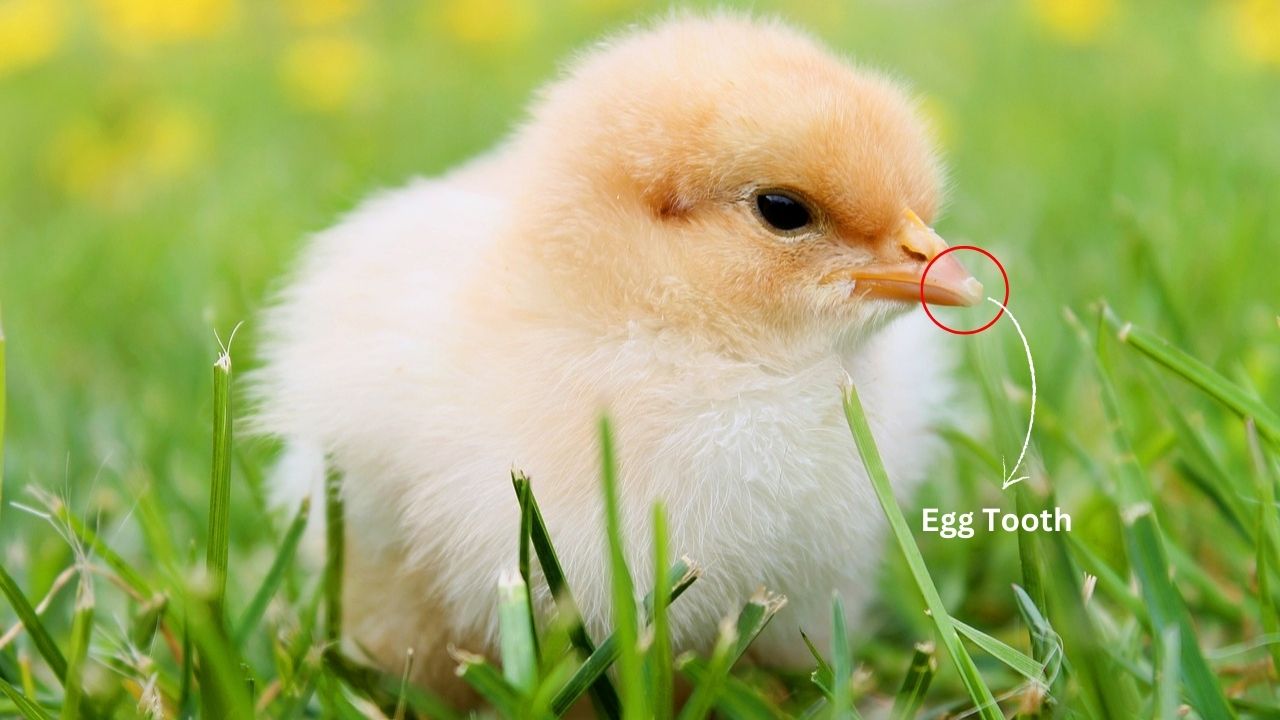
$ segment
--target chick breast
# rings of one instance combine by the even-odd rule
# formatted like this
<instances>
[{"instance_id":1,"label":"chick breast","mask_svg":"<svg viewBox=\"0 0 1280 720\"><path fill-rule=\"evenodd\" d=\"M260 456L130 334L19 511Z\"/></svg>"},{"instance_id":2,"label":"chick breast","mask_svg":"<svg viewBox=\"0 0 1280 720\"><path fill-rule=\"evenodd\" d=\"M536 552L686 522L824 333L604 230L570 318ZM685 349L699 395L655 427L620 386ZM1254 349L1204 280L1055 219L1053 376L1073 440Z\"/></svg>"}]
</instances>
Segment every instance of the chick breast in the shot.
<instances>
[{"instance_id":1,"label":"chick breast","mask_svg":"<svg viewBox=\"0 0 1280 720\"><path fill-rule=\"evenodd\" d=\"M673 553L687 555L704 568L704 576L673 607L672 627L676 649L707 649L723 616L736 611L760 585L787 596L790 603L752 650L763 662L800 666L809 660L796 628L824 641L832 591L839 591L853 618L873 591L883 520L843 419L837 385L848 373L858 385L890 473L904 495L923 477L937 446L929 429L947 406L949 364L940 334L918 315L902 317L865 340L769 366L716 352L650 321L595 327L560 322L503 280L523 270L501 249L529 229L514 209L528 198L526 156L509 146L459 171L376 197L312 241L301 264L265 318L264 365L254 378L258 428L285 439L288 449L276 481L280 499L292 503L319 485L324 462L340 472L348 516L346 627L356 644L388 670L400 672L407 649L414 648L416 680L462 699L446 650L451 645L496 656L496 580L515 564L519 518L509 476L513 467L527 471L588 628L599 640L611 627L607 557L598 486L597 419L606 410L614 420L622 477L620 488L630 565L643 593L650 572L649 507L659 499L667 505ZM544 612L552 607L544 584L534 583L536 601Z\"/></svg>"}]
</instances>

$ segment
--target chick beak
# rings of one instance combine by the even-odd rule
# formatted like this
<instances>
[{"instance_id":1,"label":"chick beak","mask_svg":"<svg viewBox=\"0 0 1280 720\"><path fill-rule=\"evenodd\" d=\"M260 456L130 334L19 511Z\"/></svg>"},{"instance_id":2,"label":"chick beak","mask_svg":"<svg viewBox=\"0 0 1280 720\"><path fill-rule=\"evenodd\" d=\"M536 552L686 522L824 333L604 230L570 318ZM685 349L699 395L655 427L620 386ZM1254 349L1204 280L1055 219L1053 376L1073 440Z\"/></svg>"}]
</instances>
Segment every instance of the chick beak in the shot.
<instances>
[{"instance_id":1,"label":"chick beak","mask_svg":"<svg viewBox=\"0 0 1280 720\"><path fill-rule=\"evenodd\" d=\"M872 298L915 301L921 297L921 277L928 266L929 271L923 287L924 301L931 304L951 306L973 306L983 299L983 285L962 266L953 253L938 257L949 248L946 243L909 208L903 212L904 221L888 243L888 252L894 255L893 259L865 266L840 270L823 277L822 284L851 280L855 283L854 296Z\"/></svg>"}]
</instances>

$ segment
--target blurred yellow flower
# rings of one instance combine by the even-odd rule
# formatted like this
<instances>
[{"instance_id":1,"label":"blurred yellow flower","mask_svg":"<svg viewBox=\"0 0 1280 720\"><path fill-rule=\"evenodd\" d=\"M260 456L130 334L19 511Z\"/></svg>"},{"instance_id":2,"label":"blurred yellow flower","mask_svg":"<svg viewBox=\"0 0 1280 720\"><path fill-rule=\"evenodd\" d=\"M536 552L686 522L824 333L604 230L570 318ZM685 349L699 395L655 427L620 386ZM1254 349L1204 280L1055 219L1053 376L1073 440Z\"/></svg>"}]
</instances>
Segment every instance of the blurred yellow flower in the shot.
<instances>
[{"instance_id":1,"label":"blurred yellow flower","mask_svg":"<svg viewBox=\"0 0 1280 720\"><path fill-rule=\"evenodd\" d=\"M31 66L49 58L61 44L65 26L65 8L60 0L0 0L0 77L22 68Z\"/></svg>"},{"instance_id":2,"label":"blurred yellow flower","mask_svg":"<svg viewBox=\"0 0 1280 720\"><path fill-rule=\"evenodd\" d=\"M297 25L306 26L318 26L336 23L348 18L360 10L364 4L363 0L283 0L282 5L285 15L289 21Z\"/></svg>"},{"instance_id":3,"label":"blurred yellow flower","mask_svg":"<svg viewBox=\"0 0 1280 720\"><path fill-rule=\"evenodd\" d=\"M208 144L206 125L195 113L183 107L161 104L140 106L118 121L107 124L97 118L83 117L74 120L59 131L49 149L47 166L51 177L57 186L71 196L109 207L126 206L156 186L188 175L204 155Z\"/></svg>"},{"instance_id":4,"label":"blurred yellow flower","mask_svg":"<svg viewBox=\"0 0 1280 720\"><path fill-rule=\"evenodd\" d=\"M144 171L158 178L172 178L184 175L193 168L205 149L205 126L190 111L174 106L156 108L142 116L137 126L137 143L140 166Z\"/></svg>"},{"instance_id":5,"label":"blurred yellow flower","mask_svg":"<svg viewBox=\"0 0 1280 720\"><path fill-rule=\"evenodd\" d=\"M362 81L368 79L372 54L363 43L345 36L313 36L294 42L280 59L279 70L281 81L289 95L295 102L310 110L332 112L349 105Z\"/></svg>"},{"instance_id":6,"label":"blurred yellow flower","mask_svg":"<svg viewBox=\"0 0 1280 720\"><path fill-rule=\"evenodd\" d=\"M448 34L465 43L481 45L495 45L515 42L527 38L532 32L537 22L536 5L529 0L447 0L441 10L439 18Z\"/></svg>"},{"instance_id":7,"label":"blurred yellow flower","mask_svg":"<svg viewBox=\"0 0 1280 720\"><path fill-rule=\"evenodd\" d=\"M1094 40L1115 11L1115 0L1032 0L1036 16L1054 35L1069 43L1083 44Z\"/></svg>"},{"instance_id":8,"label":"blurred yellow flower","mask_svg":"<svg viewBox=\"0 0 1280 720\"><path fill-rule=\"evenodd\" d=\"M1237 39L1242 51L1250 60L1263 64L1280 65L1280 0L1236 0L1233 4L1233 22Z\"/></svg>"},{"instance_id":9,"label":"blurred yellow flower","mask_svg":"<svg viewBox=\"0 0 1280 720\"><path fill-rule=\"evenodd\" d=\"M102 30L110 42L120 48L133 49L157 44L209 37L227 26L236 13L235 0L95 0L102 19Z\"/></svg>"}]
</instances>

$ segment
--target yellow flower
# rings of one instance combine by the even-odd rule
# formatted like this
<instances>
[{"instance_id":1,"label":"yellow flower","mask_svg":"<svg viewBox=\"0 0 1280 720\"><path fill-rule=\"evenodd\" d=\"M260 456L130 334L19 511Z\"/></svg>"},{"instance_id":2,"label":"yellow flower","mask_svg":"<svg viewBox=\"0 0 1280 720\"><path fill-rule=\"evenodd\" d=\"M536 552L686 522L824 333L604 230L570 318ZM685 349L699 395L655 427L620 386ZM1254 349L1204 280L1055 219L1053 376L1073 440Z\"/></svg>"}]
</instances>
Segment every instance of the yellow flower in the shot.
<instances>
[{"instance_id":1,"label":"yellow flower","mask_svg":"<svg viewBox=\"0 0 1280 720\"><path fill-rule=\"evenodd\" d=\"M441 9L439 20L448 34L465 43L480 45L495 45L511 43L525 39L532 33L537 21L535 5L528 0L448 0Z\"/></svg>"},{"instance_id":2,"label":"yellow flower","mask_svg":"<svg viewBox=\"0 0 1280 720\"><path fill-rule=\"evenodd\" d=\"M1084 44L1096 39L1107 20L1113 15L1115 8L1114 0L1032 0L1037 17L1054 35L1067 42L1077 44Z\"/></svg>"},{"instance_id":3,"label":"yellow flower","mask_svg":"<svg viewBox=\"0 0 1280 720\"><path fill-rule=\"evenodd\" d=\"M92 120L81 118L62 128L55 138L49 152L48 163L51 177L65 193L79 197L97 195L99 191L107 188L109 178L113 175L119 159L119 149Z\"/></svg>"},{"instance_id":4,"label":"yellow flower","mask_svg":"<svg viewBox=\"0 0 1280 720\"><path fill-rule=\"evenodd\" d=\"M131 49L165 43L209 37L226 27L235 14L234 0L96 0L103 26L103 31L110 42L120 48Z\"/></svg>"},{"instance_id":5,"label":"yellow flower","mask_svg":"<svg viewBox=\"0 0 1280 720\"><path fill-rule=\"evenodd\" d=\"M205 138L204 126L190 111L174 106L160 106L142 114L133 130L136 134L132 140L139 168L150 176L160 179L169 179L183 176L193 168L204 150Z\"/></svg>"},{"instance_id":6,"label":"yellow flower","mask_svg":"<svg viewBox=\"0 0 1280 720\"><path fill-rule=\"evenodd\" d=\"M279 72L281 80L290 97L307 109L330 112L338 110L350 104L362 81L368 78L371 65L371 53L365 45L351 38L342 36L315 36L300 40L292 44L280 59Z\"/></svg>"},{"instance_id":7,"label":"yellow flower","mask_svg":"<svg viewBox=\"0 0 1280 720\"><path fill-rule=\"evenodd\" d=\"M174 105L152 104L139 107L127 113L120 121L107 124L96 118L84 117L75 119L58 132L48 152L47 168L56 185L69 195L107 207L128 206L154 188L188 175L204 154L208 143L205 123L188 109Z\"/></svg>"},{"instance_id":8,"label":"yellow flower","mask_svg":"<svg viewBox=\"0 0 1280 720\"><path fill-rule=\"evenodd\" d=\"M1280 0L1235 0L1232 10L1234 28L1238 43L1245 56L1251 60L1263 64L1280 65Z\"/></svg>"},{"instance_id":9,"label":"yellow flower","mask_svg":"<svg viewBox=\"0 0 1280 720\"><path fill-rule=\"evenodd\" d=\"M59 0L0 0L0 77L48 59L57 50L63 38L65 23L65 8Z\"/></svg>"},{"instance_id":10,"label":"yellow flower","mask_svg":"<svg viewBox=\"0 0 1280 720\"><path fill-rule=\"evenodd\" d=\"M363 0L283 0L282 6L286 17L294 24L304 26L318 26L336 23L349 17L358 12L363 5Z\"/></svg>"}]
</instances>

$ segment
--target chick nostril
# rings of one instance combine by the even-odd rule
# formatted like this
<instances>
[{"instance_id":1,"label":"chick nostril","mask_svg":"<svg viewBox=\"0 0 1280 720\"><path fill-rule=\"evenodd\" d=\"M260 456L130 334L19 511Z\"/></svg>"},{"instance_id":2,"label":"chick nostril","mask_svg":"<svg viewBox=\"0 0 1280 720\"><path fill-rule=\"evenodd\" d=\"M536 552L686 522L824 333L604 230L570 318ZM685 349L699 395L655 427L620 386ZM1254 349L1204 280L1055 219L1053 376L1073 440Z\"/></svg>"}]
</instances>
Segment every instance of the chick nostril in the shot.
<instances>
[{"instance_id":1,"label":"chick nostril","mask_svg":"<svg viewBox=\"0 0 1280 720\"><path fill-rule=\"evenodd\" d=\"M901 247L908 258L922 263L929 260L928 256L911 247L904 244Z\"/></svg>"}]
</instances>

